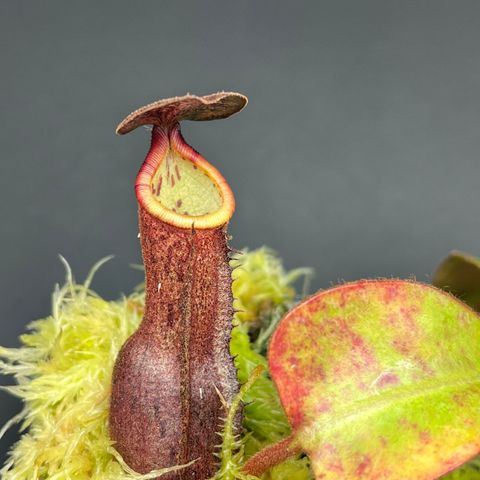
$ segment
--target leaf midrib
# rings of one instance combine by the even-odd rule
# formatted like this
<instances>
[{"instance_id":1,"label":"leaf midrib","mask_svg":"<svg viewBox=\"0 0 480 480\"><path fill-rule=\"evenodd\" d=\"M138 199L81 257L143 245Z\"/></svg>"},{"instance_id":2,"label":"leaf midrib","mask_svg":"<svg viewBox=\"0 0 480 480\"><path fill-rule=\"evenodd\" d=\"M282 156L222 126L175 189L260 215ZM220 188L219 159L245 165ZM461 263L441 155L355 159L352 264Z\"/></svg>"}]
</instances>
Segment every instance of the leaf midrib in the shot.
<instances>
[{"instance_id":1,"label":"leaf midrib","mask_svg":"<svg viewBox=\"0 0 480 480\"><path fill-rule=\"evenodd\" d=\"M343 426L358 419L374 415L374 414L388 409L389 407L406 403L421 398L433 397L442 392L458 389L460 391L464 390L469 387L476 384L480 385L480 373L475 371L475 375L468 377L459 377L452 381L451 376L447 382L436 378L431 381L391 387L387 391L352 402L345 406L330 412L325 412L321 420L313 422L305 427L300 434L311 438L315 438L315 431L319 431L323 437L327 431L334 431L338 430ZM425 383L435 384L430 386L425 387ZM480 389L478 395L480 398ZM374 397L375 401L371 402ZM432 404L431 408L435 408Z\"/></svg>"}]
</instances>

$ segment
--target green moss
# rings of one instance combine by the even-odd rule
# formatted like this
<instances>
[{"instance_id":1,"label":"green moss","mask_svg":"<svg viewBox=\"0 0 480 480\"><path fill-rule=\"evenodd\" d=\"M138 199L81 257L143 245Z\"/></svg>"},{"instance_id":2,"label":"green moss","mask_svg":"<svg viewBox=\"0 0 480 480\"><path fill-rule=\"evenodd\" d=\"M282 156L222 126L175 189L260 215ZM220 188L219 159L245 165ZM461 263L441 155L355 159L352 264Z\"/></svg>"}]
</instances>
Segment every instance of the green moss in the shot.
<instances>
[{"instance_id":1,"label":"green moss","mask_svg":"<svg viewBox=\"0 0 480 480\"><path fill-rule=\"evenodd\" d=\"M307 268L296 269L291 271L285 271L282 262L270 249L264 247L251 251L245 250L243 254L237 256L230 262L234 270L232 275L234 283L233 287L235 300L234 305L237 311L237 319L241 322L251 322L257 324L268 321L269 317L275 310L291 303L297 294L293 285L301 276L308 280L311 274L311 270Z\"/></svg>"}]
</instances>

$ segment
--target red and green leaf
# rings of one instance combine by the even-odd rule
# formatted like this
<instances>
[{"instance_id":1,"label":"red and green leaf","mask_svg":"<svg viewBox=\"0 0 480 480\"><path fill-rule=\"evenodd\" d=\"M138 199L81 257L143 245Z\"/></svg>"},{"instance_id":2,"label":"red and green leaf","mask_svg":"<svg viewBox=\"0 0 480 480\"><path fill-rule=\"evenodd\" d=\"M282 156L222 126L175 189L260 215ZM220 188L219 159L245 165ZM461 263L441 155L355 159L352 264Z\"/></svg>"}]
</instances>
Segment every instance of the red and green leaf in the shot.
<instances>
[{"instance_id":1,"label":"red and green leaf","mask_svg":"<svg viewBox=\"0 0 480 480\"><path fill-rule=\"evenodd\" d=\"M299 449L308 454L316 479L344 479L425 480L438 478L479 453L480 444L480 317L468 307L448 294L424 284L397 280L380 280L351 283L319 293L297 307L283 319L272 338L269 353L270 371L278 389L282 404L292 425L293 435L289 444L292 451ZM253 458L249 468L255 468Z\"/></svg>"}]
</instances>

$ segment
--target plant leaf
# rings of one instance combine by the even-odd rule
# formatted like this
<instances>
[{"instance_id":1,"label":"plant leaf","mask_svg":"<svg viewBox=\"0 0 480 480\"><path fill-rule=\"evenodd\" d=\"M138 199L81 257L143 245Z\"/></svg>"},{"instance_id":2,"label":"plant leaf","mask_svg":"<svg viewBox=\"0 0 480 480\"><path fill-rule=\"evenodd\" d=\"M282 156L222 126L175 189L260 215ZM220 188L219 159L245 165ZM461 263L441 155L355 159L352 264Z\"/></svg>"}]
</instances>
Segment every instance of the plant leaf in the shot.
<instances>
[{"instance_id":1,"label":"plant leaf","mask_svg":"<svg viewBox=\"0 0 480 480\"><path fill-rule=\"evenodd\" d=\"M334 479L425 480L438 478L478 454L480 446L480 316L450 295L430 286L410 281L392 280L358 281L318 293L294 309L283 319L272 338L269 353L270 370L297 441L310 458L316 479Z\"/></svg>"},{"instance_id":2,"label":"plant leaf","mask_svg":"<svg viewBox=\"0 0 480 480\"><path fill-rule=\"evenodd\" d=\"M433 285L450 292L461 299L475 309L480 312L480 258L468 254L463 252L454 250L443 260L437 268L432 281Z\"/></svg>"}]
</instances>

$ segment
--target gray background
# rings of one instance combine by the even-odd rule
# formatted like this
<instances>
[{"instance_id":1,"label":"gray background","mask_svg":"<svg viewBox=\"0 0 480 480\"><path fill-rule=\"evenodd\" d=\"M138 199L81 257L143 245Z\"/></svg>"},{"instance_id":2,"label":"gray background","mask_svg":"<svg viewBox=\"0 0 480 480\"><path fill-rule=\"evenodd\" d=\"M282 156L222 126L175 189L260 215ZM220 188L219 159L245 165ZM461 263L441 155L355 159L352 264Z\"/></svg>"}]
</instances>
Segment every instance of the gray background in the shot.
<instances>
[{"instance_id":1,"label":"gray background","mask_svg":"<svg viewBox=\"0 0 480 480\"><path fill-rule=\"evenodd\" d=\"M116 256L97 276L93 287L111 299L140 282L142 274L128 265L140 262L133 181L148 146L148 133L142 128L126 137L115 137L114 126L132 109L159 98L190 92L204 94L224 89L241 91L251 98L248 108L228 121L184 124L185 138L226 175L237 197L237 210L230 227L234 247L269 245L279 252L288 267L310 265L316 269L315 288L326 287L335 281L378 276L411 276L427 281L438 260L454 247L480 254L479 191L480 2L476 1L239 1L81 1L1 1L0 6L1 77L0 250L0 344L13 347L28 321L49 313L51 289L64 275L56 253L65 255L80 280L95 261L108 253ZM0 394L0 424L21 407L17 401ZM15 437L13 430L1 441L0 452L4 452Z\"/></svg>"}]
</instances>

